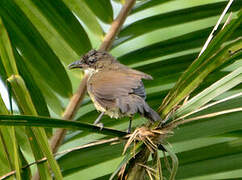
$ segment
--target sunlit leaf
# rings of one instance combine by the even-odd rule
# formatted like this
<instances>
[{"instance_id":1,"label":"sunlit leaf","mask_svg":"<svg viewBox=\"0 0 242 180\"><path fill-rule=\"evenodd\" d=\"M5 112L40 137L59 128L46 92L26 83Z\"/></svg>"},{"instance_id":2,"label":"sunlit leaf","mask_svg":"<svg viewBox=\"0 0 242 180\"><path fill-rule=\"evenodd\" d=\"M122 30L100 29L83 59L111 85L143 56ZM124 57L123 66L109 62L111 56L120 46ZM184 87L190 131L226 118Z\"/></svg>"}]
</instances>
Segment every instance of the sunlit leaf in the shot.
<instances>
[{"instance_id":1,"label":"sunlit leaf","mask_svg":"<svg viewBox=\"0 0 242 180\"><path fill-rule=\"evenodd\" d=\"M122 137L123 136L127 134L128 133L112 129L106 128L102 128L100 131L100 127L96 126L90 124L64 120L51 118L46 117L34 116L21 116L17 115L13 116L8 116L0 115L0 120L1 118L0 124L3 125L12 125L14 124L20 126L29 126L48 127L63 127L70 128L92 132L108 135L114 135Z\"/></svg>"},{"instance_id":2,"label":"sunlit leaf","mask_svg":"<svg viewBox=\"0 0 242 180\"><path fill-rule=\"evenodd\" d=\"M111 23L113 19L113 11L112 6L110 2L110 0L84 0L84 1L98 18L102 20L103 22L107 23Z\"/></svg>"},{"instance_id":3,"label":"sunlit leaf","mask_svg":"<svg viewBox=\"0 0 242 180\"><path fill-rule=\"evenodd\" d=\"M38 73L39 77L44 78L48 84L52 89L64 96L69 96L72 92L70 81L67 75L65 70L57 57L49 47L47 43L43 39L35 28L31 23L26 17L16 4L11 1L7 1L3 0L0 9L0 15L2 18L10 37L13 47L17 49L23 57L27 64L33 68ZM63 80L65 83L66 88L63 88ZM9 13L13 11L15 13ZM46 73L42 73L43 70ZM52 70L55 69L55 71Z\"/></svg>"},{"instance_id":4,"label":"sunlit leaf","mask_svg":"<svg viewBox=\"0 0 242 180\"><path fill-rule=\"evenodd\" d=\"M191 112L199 108L203 105L211 100L216 97L228 90L241 83L242 83L242 68L238 68L238 69L232 72L226 76L209 87L202 92L197 95L193 98L177 111L177 116L180 116L185 114L186 113Z\"/></svg>"},{"instance_id":5,"label":"sunlit leaf","mask_svg":"<svg viewBox=\"0 0 242 180\"><path fill-rule=\"evenodd\" d=\"M99 36L97 37L101 40L103 38L103 34L104 34L101 26L96 18L87 5L83 0L64 0L65 3L75 14L88 28L94 35ZM83 40L83 45L86 44L85 40L84 42ZM90 46L88 50L91 48Z\"/></svg>"},{"instance_id":6,"label":"sunlit leaf","mask_svg":"<svg viewBox=\"0 0 242 180\"><path fill-rule=\"evenodd\" d=\"M214 3L206 5L203 5L195 7L179 10L172 12L170 12L165 14L161 14L143 19L139 21L137 21L122 29L122 30L119 35L119 39L117 40L116 41L115 45L118 45L126 41L141 35L158 29L161 28L167 27L178 24L205 18L218 15L222 12L223 8L226 6L227 2L217 2L219 3ZM230 10L235 11L240 9L240 4L238 1L233 4Z\"/></svg>"},{"instance_id":7,"label":"sunlit leaf","mask_svg":"<svg viewBox=\"0 0 242 180\"><path fill-rule=\"evenodd\" d=\"M176 84L164 100L162 105L160 106L159 110L162 110L163 116L167 114L171 109L175 105L176 105L197 87L203 80L207 75L221 65L231 60L240 53L240 50L242 41L240 38L236 40L229 45L224 46L222 49L216 52L220 47L222 43L221 40L225 41L229 36L228 32L233 32L240 24L240 19L239 17L236 19L217 35L209 45L202 55L193 62L193 63L180 78ZM230 49L232 52L236 52L236 54L230 53ZM238 15L241 16L242 12Z\"/></svg>"}]
</instances>

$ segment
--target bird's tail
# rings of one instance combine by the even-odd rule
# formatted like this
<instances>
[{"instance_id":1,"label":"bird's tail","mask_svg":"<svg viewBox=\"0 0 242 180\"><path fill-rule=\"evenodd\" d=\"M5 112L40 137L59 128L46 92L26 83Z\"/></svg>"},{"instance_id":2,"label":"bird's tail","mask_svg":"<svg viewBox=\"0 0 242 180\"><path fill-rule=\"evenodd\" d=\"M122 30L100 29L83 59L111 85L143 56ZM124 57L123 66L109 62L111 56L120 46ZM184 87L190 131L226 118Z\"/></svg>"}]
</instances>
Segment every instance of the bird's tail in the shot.
<instances>
[{"instance_id":1,"label":"bird's tail","mask_svg":"<svg viewBox=\"0 0 242 180\"><path fill-rule=\"evenodd\" d=\"M161 120L161 118L158 113L151 108L145 101L143 98L139 98L138 112L146 118L152 122L159 121Z\"/></svg>"},{"instance_id":2,"label":"bird's tail","mask_svg":"<svg viewBox=\"0 0 242 180\"><path fill-rule=\"evenodd\" d=\"M159 121L157 120L161 120L161 118L158 114L157 112L156 112L150 107L149 106L142 97L133 94L125 98L119 99L118 104L118 105L120 109L121 113L128 115L135 115L133 114L138 113L140 114L152 122Z\"/></svg>"},{"instance_id":3,"label":"bird's tail","mask_svg":"<svg viewBox=\"0 0 242 180\"><path fill-rule=\"evenodd\" d=\"M152 122L159 121L161 120L161 118L158 113L151 108L145 101L143 98L139 97L138 110L139 113L146 118Z\"/></svg>"},{"instance_id":4,"label":"bird's tail","mask_svg":"<svg viewBox=\"0 0 242 180\"><path fill-rule=\"evenodd\" d=\"M145 110L143 116L153 122L158 121L162 120L161 119L161 118L158 113L151 108L146 104L148 107L148 108L143 109Z\"/></svg>"}]
</instances>

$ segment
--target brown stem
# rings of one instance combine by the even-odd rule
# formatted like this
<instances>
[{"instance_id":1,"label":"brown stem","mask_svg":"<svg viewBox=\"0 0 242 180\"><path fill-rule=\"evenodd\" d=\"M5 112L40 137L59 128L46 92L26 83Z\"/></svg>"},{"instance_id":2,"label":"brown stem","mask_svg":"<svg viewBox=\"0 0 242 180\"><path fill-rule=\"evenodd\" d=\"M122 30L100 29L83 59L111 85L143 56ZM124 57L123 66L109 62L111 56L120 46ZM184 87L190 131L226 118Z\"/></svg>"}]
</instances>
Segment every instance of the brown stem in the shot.
<instances>
[{"instance_id":1,"label":"brown stem","mask_svg":"<svg viewBox=\"0 0 242 180\"><path fill-rule=\"evenodd\" d=\"M126 0L126 3L125 3L116 19L113 22L108 32L104 38L104 40L99 49L99 50L103 50L105 51L109 50L112 44L115 37L120 30L128 14L132 8L135 3L135 0ZM72 120L82 101L86 91L86 83L88 78L86 74L82 81L78 90L73 96L70 101L63 115L63 119L68 120ZM58 129L54 135L51 140L51 146L53 153L56 153L66 133L66 129Z\"/></svg>"},{"instance_id":2,"label":"brown stem","mask_svg":"<svg viewBox=\"0 0 242 180\"><path fill-rule=\"evenodd\" d=\"M72 97L62 117L66 120L72 120L75 114L80 106L81 103L84 97L86 90L86 84L88 77L89 76L85 75L84 76L80 85L77 91ZM56 132L51 139L51 148L53 153L56 153L63 140L66 133L66 129L64 129L60 128L59 130L58 128Z\"/></svg>"},{"instance_id":3,"label":"brown stem","mask_svg":"<svg viewBox=\"0 0 242 180\"><path fill-rule=\"evenodd\" d=\"M124 5L116 19L113 22L109 30L109 31L104 38L103 42L100 47L99 50L108 51L110 48L116 35L118 34L124 22L132 8L135 3L135 0L126 0L125 4Z\"/></svg>"},{"instance_id":4,"label":"brown stem","mask_svg":"<svg viewBox=\"0 0 242 180\"><path fill-rule=\"evenodd\" d=\"M113 22L108 32L104 38L104 40L99 49L100 50L104 51L108 51L110 48L113 42L115 37L119 32L124 22L132 8L135 3L136 0L126 0L126 1L117 17ZM74 94L69 103L62 117L63 119L68 120L72 120L74 116L81 104L83 99L86 92L86 84L88 77L89 76L85 75L79 87L78 91ZM51 144L52 152L56 153L64 138L66 133L66 129L58 129L51 139L50 144ZM38 180L39 178L38 174L37 172L33 179Z\"/></svg>"}]
</instances>

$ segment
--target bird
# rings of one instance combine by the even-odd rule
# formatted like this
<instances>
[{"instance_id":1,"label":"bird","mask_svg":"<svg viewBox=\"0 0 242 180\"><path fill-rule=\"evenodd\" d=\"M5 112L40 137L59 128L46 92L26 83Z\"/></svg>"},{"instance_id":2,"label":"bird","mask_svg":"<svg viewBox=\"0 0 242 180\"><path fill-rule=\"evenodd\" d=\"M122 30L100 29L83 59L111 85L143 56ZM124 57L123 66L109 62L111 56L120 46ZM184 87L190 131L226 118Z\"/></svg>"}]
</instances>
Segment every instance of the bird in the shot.
<instances>
[{"instance_id":1,"label":"bird","mask_svg":"<svg viewBox=\"0 0 242 180\"><path fill-rule=\"evenodd\" d=\"M93 102L96 109L101 112L97 119L95 120L94 125L101 124L102 126L101 119L104 114L109 116L112 118L119 118L128 116L130 120L129 121L129 126L127 132L129 133L131 132L132 120L133 116L137 113L144 117L152 122L158 121L162 120L159 114L150 107L145 100L146 98L146 94L144 85L141 79L152 80L152 77L149 75L140 71L133 69L120 63L117 59L107 52L99 50L92 49L81 57L80 59L68 65L69 69L79 68L84 70L89 76L87 82L87 91L90 97Z\"/></svg>"}]
</instances>

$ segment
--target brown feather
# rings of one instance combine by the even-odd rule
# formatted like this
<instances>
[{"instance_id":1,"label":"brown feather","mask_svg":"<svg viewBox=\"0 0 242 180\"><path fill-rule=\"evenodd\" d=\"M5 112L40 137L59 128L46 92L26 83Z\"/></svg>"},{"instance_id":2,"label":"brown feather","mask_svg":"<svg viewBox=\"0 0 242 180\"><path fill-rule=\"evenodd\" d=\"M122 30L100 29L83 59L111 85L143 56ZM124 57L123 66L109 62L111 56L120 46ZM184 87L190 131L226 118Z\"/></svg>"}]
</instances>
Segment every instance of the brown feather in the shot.
<instances>
[{"instance_id":1,"label":"brown feather","mask_svg":"<svg viewBox=\"0 0 242 180\"><path fill-rule=\"evenodd\" d=\"M97 110L101 111L110 116L116 118L124 116L132 116L136 113L140 114L152 121L155 121L160 119L159 115L153 110L149 106L145 101L146 95L144 86L141 79L146 79L150 80L153 78L147 74L130 68L124 65L119 63L116 59L107 52L101 51L91 50L86 54L78 61L73 63L68 67L73 68L82 68L89 71L90 75L87 84L87 89L90 96Z\"/></svg>"},{"instance_id":2,"label":"brown feather","mask_svg":"<svg viewBox=\"0 0 242 180\"><path fill-rule=\"evenodd\" d=\"M141 87L141 81L142 75L138 74L133 74L120 71L105 70L96 73L92 75L88 82L89 91L96 97L102 99L107 99L111 100L112 99L114 100L122 96L128 96L129 94L134 92L134 89L137 89L140 85Z\"/></svg>"}]
</instances>

